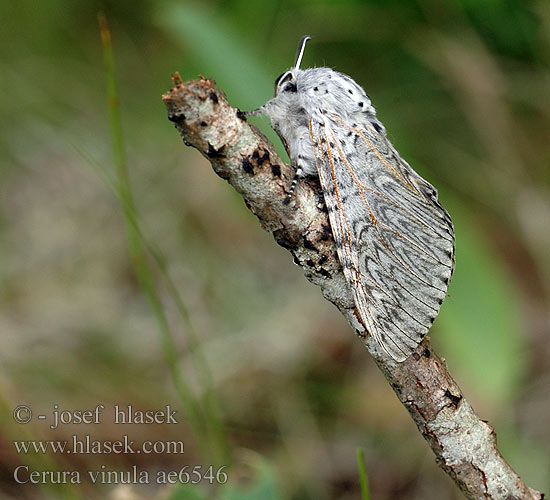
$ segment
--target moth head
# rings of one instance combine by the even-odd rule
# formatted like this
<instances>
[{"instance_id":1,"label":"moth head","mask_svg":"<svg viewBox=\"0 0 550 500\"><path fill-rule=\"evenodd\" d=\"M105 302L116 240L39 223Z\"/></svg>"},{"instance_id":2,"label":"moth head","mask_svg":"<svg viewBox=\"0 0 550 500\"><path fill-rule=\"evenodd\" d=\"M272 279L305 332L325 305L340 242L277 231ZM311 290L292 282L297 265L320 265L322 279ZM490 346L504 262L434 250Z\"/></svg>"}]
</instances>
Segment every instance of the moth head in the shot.
<instances>
[{"instance_id":1,"label":"moth head","mask_svg":"<svg viewBox=\"0 0 550 500\"><path fill-rule=\"evenodd\" d=\"M275 81L275 97L282 93L297 93L297 85L296 81L299 68L303 55L307 41L311 39L308 35L302 37L298 44L294 66L289 70L280 75Z\"/></svg>"},{"instance_id":2,"label":"moth head","mask_svg":"<svg viewBox=\"0 0 550 500\"><path fill-rule=\"evenodd\" d=\"M290 70L280 75L275 81L275 97L282 93L282 92L295 93L297 92L296 78L294 73Z\"/></svg>"}]
</instances>

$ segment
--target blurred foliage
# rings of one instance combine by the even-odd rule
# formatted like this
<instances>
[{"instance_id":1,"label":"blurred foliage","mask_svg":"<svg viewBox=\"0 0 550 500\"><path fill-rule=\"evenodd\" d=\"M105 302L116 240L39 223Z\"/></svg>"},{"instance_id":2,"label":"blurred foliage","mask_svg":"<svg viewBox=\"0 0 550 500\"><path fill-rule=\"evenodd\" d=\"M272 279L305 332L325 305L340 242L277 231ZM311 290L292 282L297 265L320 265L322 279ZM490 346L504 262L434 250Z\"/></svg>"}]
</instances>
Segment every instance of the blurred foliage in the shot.
<instances>
[{"instance_id":1,"label":"blurred foliage","mask_svg":"<svg viewBox=\"0 0 550 500\"><path fill-rule=\"evenodd\" d=\"M550 5L547 1L321 0L116 1L60 0L32 3L0 1L0 107L3 132L0 136L0 253L0 299L1 495L6 498L246 498L349 499L361 496L355 449L362 446L372 499L461 498L453 483L438 469L425 442L341 317L261 229L235 192L212 173L205 159L182 145L159 100L175 70L188 79L200 74L214 78L235 107L255 109L273 95L273 80L292 64L297 40L306 33L313 37L304 56L303 67L327 65L350 75L368 91L399 152L436 186L457 227L457 264L449 294L430 336L476 410L495 427L503 454L531 487L548 490L550 334ZM95 18L101 9L111 23L120 96L120 113L136 217L151 260L154 282L175 344L169 348L198 404L209 409L190 331L198 332L234 456L227 486L172 488L83 484L72 488L15 485L12 469L23 461L38 469L89 470L103 463L111 469L180 470L181 466L212 463L177 396L155 324L134 274L114 182L100 39ZM54 430L35 421L22 428L13 422L10 409L26 402L35 414L50 412L54 404L72 409L131 404L137 408L179 407L179 426L114 426L107 423L87 429L70 426ZM16 456L12 439L66 439L75 433L90 432L94 439L184 439L186 455ZM283 152L267 121L256 122ZM253 450L262 456L239 455L238 449ZM190 317L182 320L180 298Z\"/></svg>"}]
</instances>

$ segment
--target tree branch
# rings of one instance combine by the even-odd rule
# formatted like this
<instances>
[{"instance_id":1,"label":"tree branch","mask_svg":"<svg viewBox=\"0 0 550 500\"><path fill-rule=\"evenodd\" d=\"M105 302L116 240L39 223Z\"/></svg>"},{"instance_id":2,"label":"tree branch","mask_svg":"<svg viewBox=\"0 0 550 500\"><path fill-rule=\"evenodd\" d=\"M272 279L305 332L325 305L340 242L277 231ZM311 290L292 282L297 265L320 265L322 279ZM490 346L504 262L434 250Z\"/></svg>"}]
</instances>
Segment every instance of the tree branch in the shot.
<instances>
[{"instance_id":1,"label":"tree branch","mask_svg":"<svg viewBox=\"0 0 550 500\"><path fill-rule=\"evenodd\" d=\"M325 298L335 304L361 339L436 455L436 461L453 480L468 498L502 500L519 499L540 500L544 495L526 486L503 458L496 447L496 436L492 427L477 416L448 372L445 362L430 348L428 336L406 361L398 363L391 359L365 331L340 265L319 186L314 183L300 182L290 204L283 205L294 171L276 155L272 145L258 129L248 123L242 113L229 105L222 91L217 89L213 80L205 79L183 83L177 74L173 79L174 87L162 97L169 115L186 144L195 147L210 161L215 172L230 183L243 197L247 206L258 218L263 228L272 233L278 244L289 250L309 280L320 287Z\"/></svg>"}]
</instances>

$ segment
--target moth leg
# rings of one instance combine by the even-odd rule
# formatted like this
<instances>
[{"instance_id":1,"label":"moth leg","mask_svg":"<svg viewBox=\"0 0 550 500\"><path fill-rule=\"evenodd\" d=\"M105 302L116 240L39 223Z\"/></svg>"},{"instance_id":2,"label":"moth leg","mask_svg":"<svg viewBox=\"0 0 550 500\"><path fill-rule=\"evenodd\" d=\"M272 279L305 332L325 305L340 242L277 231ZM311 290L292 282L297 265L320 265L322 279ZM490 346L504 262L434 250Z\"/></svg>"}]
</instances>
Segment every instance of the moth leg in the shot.
<instances>
[{"instance_id":1,"label":"moth leg","mask_svg":"<svg viewBox=\"0 0 550 500\"><path fill-rule=\"evenodd\" d=\"M265 106L262 106L254 110L246 111L241 112L246 116L254 116L258 115L265 114L266 110L265 111Z\"/></svg>"},{"instance_id":2,"label":"moth leg","mask_svg":"<svg viewBox=\"0 0 550 500\"><path fill-rule=\"evenodd\" d=\"M297 184L300 178L304 177L304 171L302 167L301 166L297 166L295 174L291 183L291 184L287 197L284 199L283 204L289 204L290 201L294 193Z\"/></svg>"},{"instance_id":3,"label":"moth leg","mask_svg":"<svg viewBox=\"0 0 550 500\"><path fill-rule=\"evenodd\" d=\"M317 169L315 165L315 158L308 135L309 131L303 126L303 130L298 134L298 138L294 141L293 148L294 153L291 157L292 163L295 169L295 174L292 181L288 194L283 203L288 204L293 196L296 186L299 180L307 176L317 176Z\"/></svg>"}]
</instances>

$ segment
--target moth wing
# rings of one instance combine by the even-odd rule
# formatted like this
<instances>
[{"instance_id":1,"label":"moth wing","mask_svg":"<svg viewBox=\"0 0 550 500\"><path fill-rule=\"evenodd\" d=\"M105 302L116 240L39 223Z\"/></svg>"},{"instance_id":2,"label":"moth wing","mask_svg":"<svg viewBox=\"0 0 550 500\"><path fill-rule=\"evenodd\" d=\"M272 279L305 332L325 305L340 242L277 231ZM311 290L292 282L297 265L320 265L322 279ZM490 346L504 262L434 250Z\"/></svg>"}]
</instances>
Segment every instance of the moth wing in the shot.
<instances>
[{"instance_id":1,"label":"moth wing","mask_svg":"<svg viewBox=\"0 0 550 500\"><path fill-rule=\"evenodd\" d=\"M340 260L348 283L352 289L356 305L367 330L394 359L401 362L410 355L422 340L430 328L445 297L454 266L454 236L452 223L448 214L438 201L435 189L402 160L386 138L371 127L353 126L325 116L322 121L311 120L310 129L319 175Z\"/></svg>"}]
</instances>

